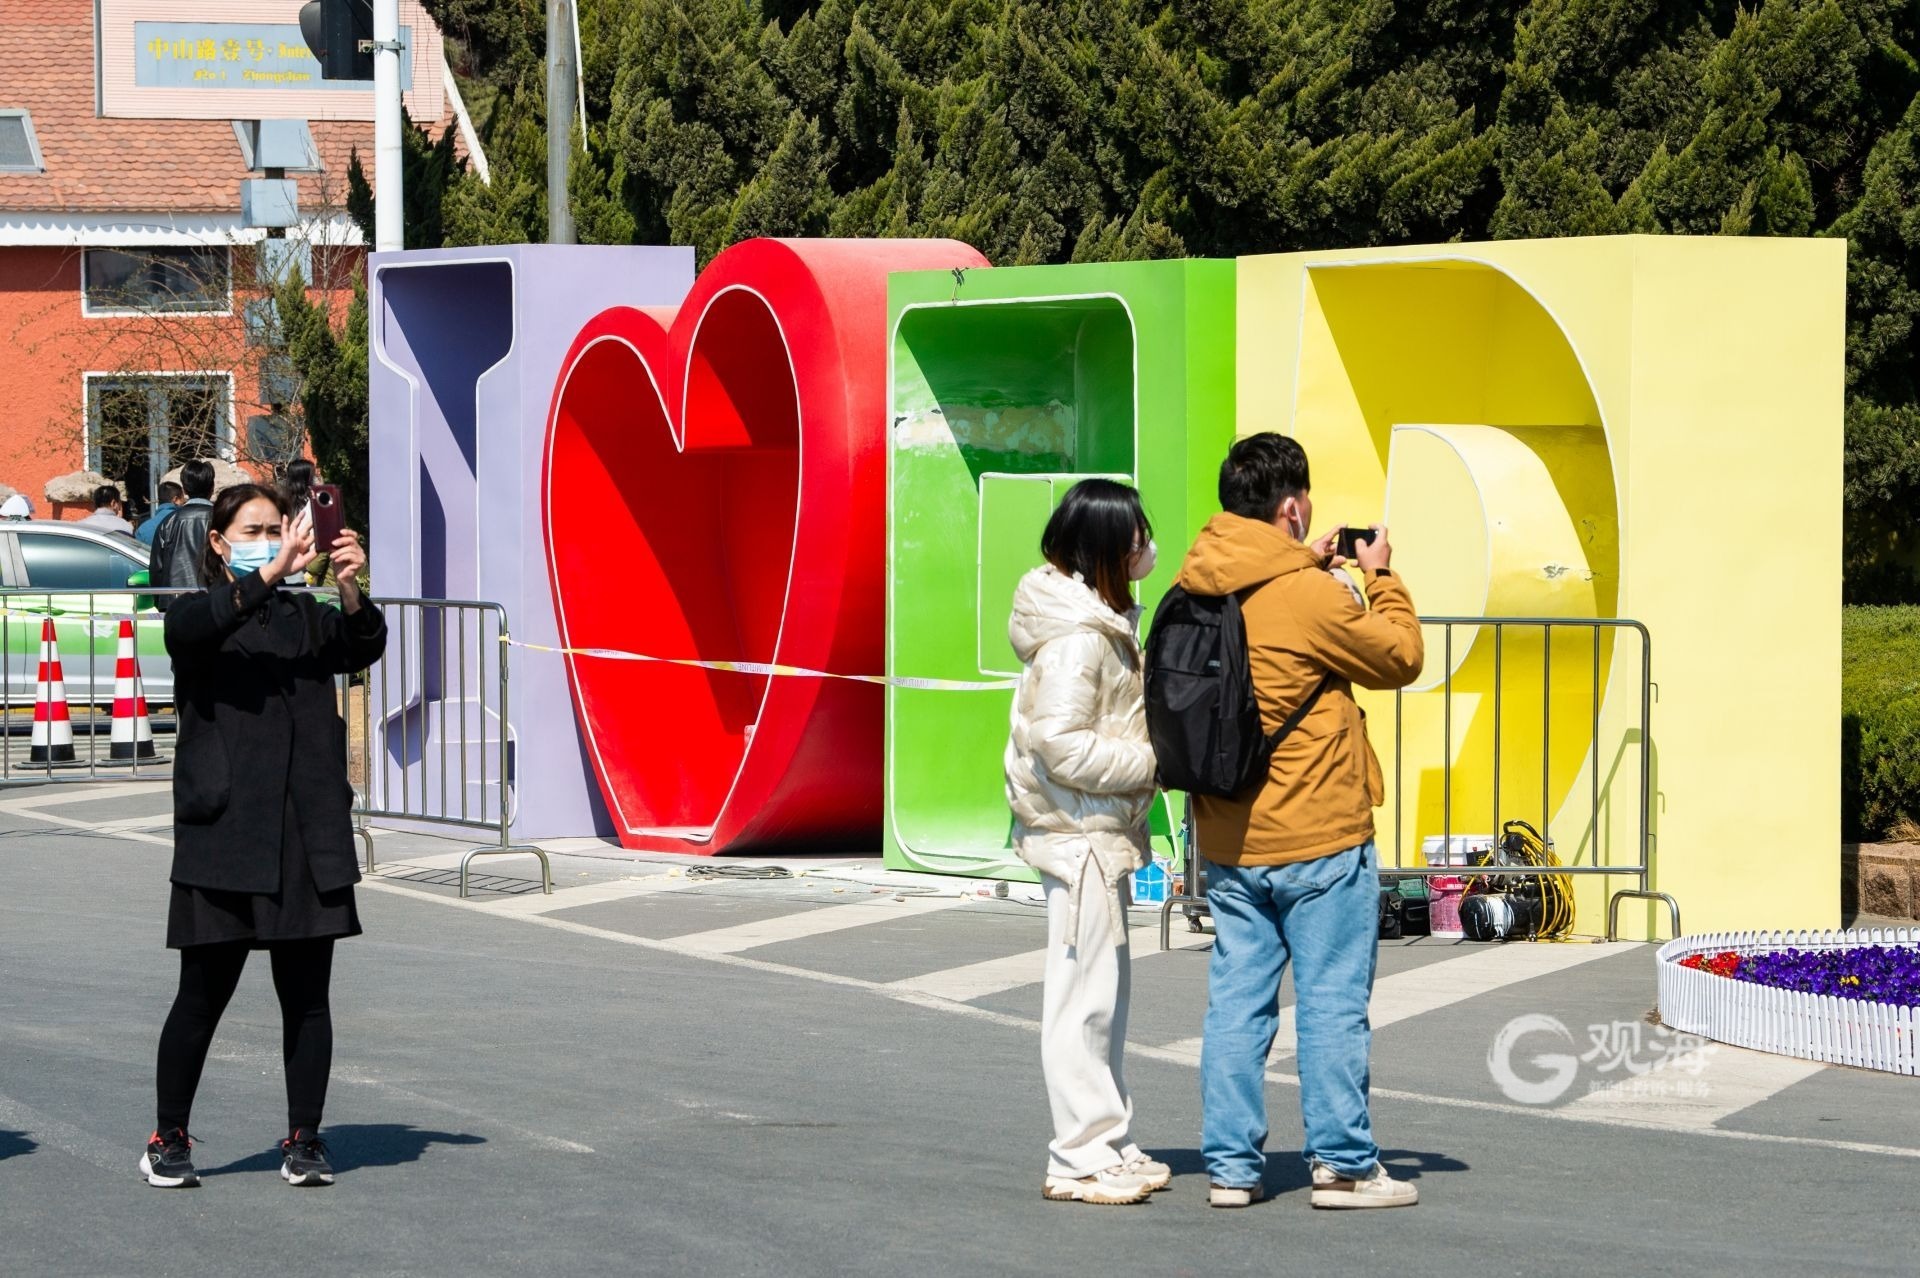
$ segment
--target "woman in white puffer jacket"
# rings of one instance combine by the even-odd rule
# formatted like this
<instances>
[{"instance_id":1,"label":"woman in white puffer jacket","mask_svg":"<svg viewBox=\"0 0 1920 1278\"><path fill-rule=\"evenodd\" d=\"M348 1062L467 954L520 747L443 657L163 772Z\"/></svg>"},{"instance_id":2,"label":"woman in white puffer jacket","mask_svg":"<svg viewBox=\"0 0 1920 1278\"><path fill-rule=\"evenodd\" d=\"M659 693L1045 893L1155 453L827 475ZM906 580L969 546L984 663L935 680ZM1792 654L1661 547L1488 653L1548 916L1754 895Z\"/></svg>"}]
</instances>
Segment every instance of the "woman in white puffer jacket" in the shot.
<instances>
[{"instance_id":1,"label":"woman in white puffer jacket","mask_svg":"<svg viewBox=\"0 0 1920 1278\"><path fill-rule=\"evenodd\" d=\"M1049 928L1044 990L1042 1061L1054 1127L1043 1191L1048 1199L1109 1204L1137 1202L1171 1182L1170 1168L1147 1157L1130 1138L1132 1110L1122 1071L1130 979L1125 910L1129 875L1148 860L1147 818L1156 793L1156 765L1144 721L1143 661L1130 585L1151 572L1156 551L1137 492L1111 480L1093 479L1076 484L1053 514L1041 541L1045 564L1024 576L1015 593L1008 635L1024 669L1015 695L1005 769L1017 853L1043 875Z\"/></svg>"}]
</instances>

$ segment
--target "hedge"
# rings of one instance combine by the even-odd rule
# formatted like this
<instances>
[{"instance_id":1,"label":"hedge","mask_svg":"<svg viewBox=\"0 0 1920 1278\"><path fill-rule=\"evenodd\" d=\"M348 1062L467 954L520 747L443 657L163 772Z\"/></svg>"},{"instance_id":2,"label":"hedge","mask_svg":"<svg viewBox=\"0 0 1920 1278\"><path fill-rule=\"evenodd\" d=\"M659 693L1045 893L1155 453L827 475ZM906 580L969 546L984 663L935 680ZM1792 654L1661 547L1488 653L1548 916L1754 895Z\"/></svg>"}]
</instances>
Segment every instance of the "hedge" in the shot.
<instances>
[{"instance_id":1,"label":"hedge","mask_svg":"<svg viewBox=\"0 0 1920 1278\"><path fill-rule=\"evenodd\" d=\"M1842 834L1845 841L1878 841L1892 836L1897 827L1920 821L1920 607L1850 607L1843 614L1842 733Z\"/></svg>"}]
</instances>

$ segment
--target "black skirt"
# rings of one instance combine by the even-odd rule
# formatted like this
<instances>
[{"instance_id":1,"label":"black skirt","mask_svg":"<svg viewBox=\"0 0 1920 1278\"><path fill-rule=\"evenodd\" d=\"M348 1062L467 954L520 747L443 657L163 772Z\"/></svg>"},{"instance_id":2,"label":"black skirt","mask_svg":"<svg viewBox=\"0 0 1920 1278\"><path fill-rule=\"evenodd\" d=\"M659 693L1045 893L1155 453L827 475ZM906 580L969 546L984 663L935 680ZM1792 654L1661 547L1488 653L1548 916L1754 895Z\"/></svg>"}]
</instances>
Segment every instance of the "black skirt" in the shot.
<instances>
[{"instance_id":1,"label":"black skirt","mask_svg":"<svg viewBox=\"0 0 1920 1278\"><path fill-rule=\"evenodd\" d=\"M270 894L234 892L172 884L166 943L171 950L218 943L247 942L256 950L278 942L346 937L362 934L352 885L324 893L317 889L300 835L300 825L290 793L283 822L280 889Z\"/></svg>"}]
</instances>

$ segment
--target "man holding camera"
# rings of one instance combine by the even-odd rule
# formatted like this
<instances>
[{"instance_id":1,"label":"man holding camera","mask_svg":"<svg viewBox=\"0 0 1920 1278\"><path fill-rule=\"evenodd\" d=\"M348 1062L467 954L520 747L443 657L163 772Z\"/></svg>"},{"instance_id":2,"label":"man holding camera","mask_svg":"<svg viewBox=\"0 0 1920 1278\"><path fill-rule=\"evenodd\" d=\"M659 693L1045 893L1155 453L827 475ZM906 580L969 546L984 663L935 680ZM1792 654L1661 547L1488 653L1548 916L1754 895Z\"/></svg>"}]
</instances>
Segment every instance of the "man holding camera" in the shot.
<instances>
[{"instance_id":1,"label":"man holding camera","mask_svg":"<svg viewBox=\"0 0 1920 1278\"><path fill-rule=\"evenodd\" d=\"M1243 1207L1264 1198L1265 1070L1276 1031L1279 982L1289 960L1294 964L1299 1075L1313 1207L1395 1207L1417 1202L1416 1187L1391 1178L1379 1163L1368 1110L1370 1031L1368 1008L1377 951L1379 884L1372 809L1384 800L1384 782L1351 688L1392 689L1412 683L1423 663L1422 631L1408 591L1390 569L1391 550L1384 526L1351 534L1348 544L1365 580L1365 603L1333 569L1345 566L1338 530L1307 543L1312 515L1307 457L1297 440L1265 432L1236 442L1222 466L1218 485L1223 512L1210 520L1187 555L1176 584L1194 595L1239 595L1262 725L1271 734L1303 705L1310 707L1274 752L1264 782L1233 798L1194 797L1198 853L1209 863L1208 903L1215 930L1202 1061L1204 1148L1213 1207Z\"/></svg>"}]
</instances>

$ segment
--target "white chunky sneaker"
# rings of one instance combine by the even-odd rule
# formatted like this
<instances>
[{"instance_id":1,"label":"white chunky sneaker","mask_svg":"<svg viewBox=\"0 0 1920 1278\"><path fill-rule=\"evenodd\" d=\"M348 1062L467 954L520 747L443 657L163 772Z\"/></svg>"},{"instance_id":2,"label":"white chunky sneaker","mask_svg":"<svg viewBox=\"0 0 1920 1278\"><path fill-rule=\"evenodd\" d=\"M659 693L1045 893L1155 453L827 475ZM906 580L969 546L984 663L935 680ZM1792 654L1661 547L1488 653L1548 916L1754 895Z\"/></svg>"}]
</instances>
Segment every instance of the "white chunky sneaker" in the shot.
<instances>
[{"instance_id":1,"label":"white chunky sneaker","mask_svg":"<svg viewBox=\"0 0 1920 1278\"><path fill-rule=\"evenodd\" d=\"M1418 1202L1418 1187L1408 1182L1394 1180L1382 1165L1376 1163L1371 1171L1360 1177L1344 1177L1316 1160L1312 1166L1311 1205L1316 1208L1337 1209L1363 1209L1411 1206Z\"/></svg>"},{"instance_id":2,"label":"white chunky sneaker","mask_svg":"<svg viewBox=\"0 0 1920 1278\"><path fill-rule=\"evenodd\" d=\"M1257 1182L1249 1186L1233 1187L1211 1182L1209 1188L1209 1206L1216 1208L1240 1208L1250 1206L1263 1200L1267 1196L1264 1184Z\"/></svg>"},{"instance_id":3,"label":"white chunky sneaker","mask_svg":"<svg viewBox=\"0 0 1920 1278\"><path fill-rule=\"evenodd\" d=\"M1141 1176L1129 1173L1118 1166L1081 1178L1048 1174L1043 1185L1043 1197L1053 1201L1082 1202L1099 1205L1124 1205L1143 1202L1151 1192L1148 1181Z\"/></svg>"},{"instance_id":4,"label":"white chunky sneaker","mask_svg":"<svg viewBox=\"0 0 1920 1278\"><path fill-rule=\"evenodd\" d=\"M1120 1169L1124 1173L1142 1178L1146 1182L1149 1193L1167 1189L1171 1185L1172 1169L1168 1165L1151 1158L1143 1152L1137 1151L1124 1161Z\"/></svg>"}]
</instances>

